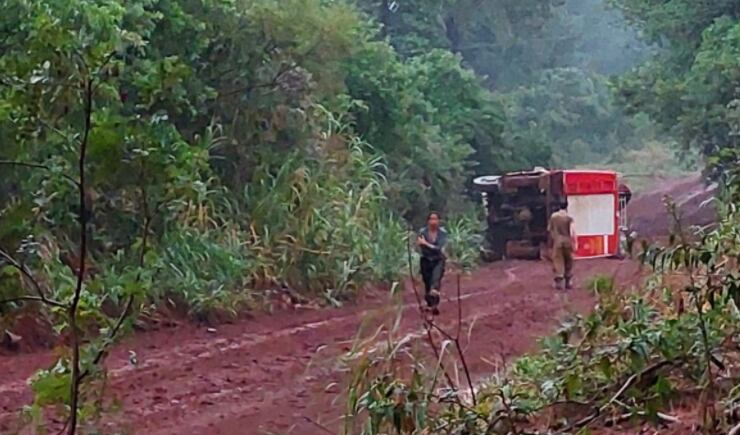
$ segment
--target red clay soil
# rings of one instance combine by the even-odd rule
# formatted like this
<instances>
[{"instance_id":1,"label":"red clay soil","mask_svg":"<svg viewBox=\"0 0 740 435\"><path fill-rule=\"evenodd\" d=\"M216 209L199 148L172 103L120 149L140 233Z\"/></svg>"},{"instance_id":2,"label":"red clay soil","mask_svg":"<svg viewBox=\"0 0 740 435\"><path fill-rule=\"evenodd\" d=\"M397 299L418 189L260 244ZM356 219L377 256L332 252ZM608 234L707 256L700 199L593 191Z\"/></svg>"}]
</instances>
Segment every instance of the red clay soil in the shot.
<instances>
[{"instance_id":1,"label":"red clay soil","mask_svg":"<svg viewBox=\"0 0 740 435\"><path fill-rule=\"evenodd\" d=\"M154 332L140 333L116 346L107 363L110 370L109 392L121 401L122 411L102 433L119 433L121 425L129 433L156 434L321 434L338 432L344 407L340 386L346 378L336 359L348 350L362 325L379 325L394 312L395 306L383 296L364 303L337 309L283 311L273 315L261 315L217 328L215 332L192 325ZM577 288L566 294L551 289L551 272L545 262L503 262L489 265L462 279L462 316L465 333L463 340L473 377L478 381L492 373L491 361L510 359L535 349L537 339L550 333L563 318L575 312L586 313L594 302L584 287L592 276L612 274L621 285L639 280L639 268L630 261L602 259L576 262ZM51 351L0 356L0 434L11 432L17 427L20 409L32 399L25 380L36 370L47 367L55 360ZM430 352L421 336L422 328L413 295L406 289L400 331L416 342L422 351ZM652 200L636 199L631 213L639 229L658 230L649 218L660 212L660 194L655 191ZM448 276L439 324L451 329L457 322L454 276ZM667 190L684 192L698 184L695 179L691 186L675 182ZM703 194L691 194L685 203L691 204ZM130 363L130 353L135 353L138 364Z\"/></svg>"},{"instance_id":2,"label":"red clay soil","mask_svg":"<svg viewBox=\"0 0 740 435\"><path fill-rule=\"evenodd\" d=\"M371 305L347 307L341 309L285 312L219 327L215 333L192 326L138 335L118 346L109 360L111 392L123 402L123 413L120 420L134 433L159 434L289 434L327 433L316 422L336 432L343 409L339 388L331 385L344 381L335 360L350 347L361 324L368 319L371 324L390 315L394 307L391 303L378 301ZM474 377L478 379L491 373L490 361L512 358L535 348L537 338L549 333L567 313L588 311L593 301L582 285L595 274L617 274L621 282L633 280L639 271L633 263L614 260L579 261L577 268L581 286L568 294L557 293L550 286L551 272L546 264L537 262L505 262L484 267L471 276L462 278L462 313L465 330L473 323L472 333L463 340ZM20 408L31 399L25 380L36 369L47 366L54 358L48 352L0 358L0 434L14 428ZM416 338L421 326L413 296L406 294L401 332ZM443 302L439 323L451 327L457 323L457 309L454 299ZM135 352L139 363L134 366L129 361L129 351ZM447 296L455 292L449 278L446 287Z\"/></svg>"},{"instance_id":3,"label":"red clay soil","mask_svg":"<svg viewBox=\"0 0 740 435\"><path fill-rule=\"evenodd\" d=\"M628 207L628 216L630 223L630 229L636 231L639 236L658 237L667 235L671 232L673 220L669 215L664 203L664 197L668 196L679 208L684 224L704 226L716 221L716 213L711 201L717 186L706 185L700 173L683 178L674 180L663 180L656 183L656 187L647 191L632 200Z\"/></svg>"}]
</instances>

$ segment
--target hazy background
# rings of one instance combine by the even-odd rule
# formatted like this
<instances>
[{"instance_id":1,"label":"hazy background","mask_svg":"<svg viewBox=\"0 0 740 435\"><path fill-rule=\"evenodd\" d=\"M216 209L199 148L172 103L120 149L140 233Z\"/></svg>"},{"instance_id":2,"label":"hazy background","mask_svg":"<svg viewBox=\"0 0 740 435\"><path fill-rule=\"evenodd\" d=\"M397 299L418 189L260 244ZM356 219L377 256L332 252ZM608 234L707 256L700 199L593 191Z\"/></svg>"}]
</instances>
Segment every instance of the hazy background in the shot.
<instances>
[{"instance_id":1,"label":"hazy background","mask_svg":"<svg viewBox=\"0 0 740 435\"><path fill-rule=\"evenodd\" d=\"M461 0L457 1L399 0L395 12L382 12L394 2L359 2L367 12L378 11L378 19L386 25L386 35L399 52L409 56L421 54L432 48L445 48L461 55L465 64L477 72L503 109L506 119L503 136L510 148L548 157L539 159L542 164L559 167L580 166L606 166L622 171L638 186L643 184L644 174L674 176L695 167L695 159L688 155L679 163L672 141L660 133L645 115L628 116L617 105L610 84L611 78L629 71L647 60L658 51L657 47L649 45L619 11L609 6L607 0ZM491 169L481 165L479 174Z\"/></svg>"}]
</instances>

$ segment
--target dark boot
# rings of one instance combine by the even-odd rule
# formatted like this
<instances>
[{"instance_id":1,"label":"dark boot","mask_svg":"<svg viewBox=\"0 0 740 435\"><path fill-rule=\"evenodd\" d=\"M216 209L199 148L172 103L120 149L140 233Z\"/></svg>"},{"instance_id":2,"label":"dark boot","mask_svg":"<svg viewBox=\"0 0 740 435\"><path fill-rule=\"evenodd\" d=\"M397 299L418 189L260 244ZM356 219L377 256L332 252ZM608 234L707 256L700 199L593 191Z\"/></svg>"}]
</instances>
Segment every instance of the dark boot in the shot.
<instances>
[{"instance_id":1,"label":"dark boot","mask_svg":"<svg viewBox=\"0 0 740 435\"><path fill-rule=\"evenodd\" d=\"M563 278L555 278L554 283L554 288L557 290L563 290L564 288L564 282Z\"/></svg>"},{"instance_id":2,"label":"dark boot","mask_svg":"<svg viewBox=\"0 0 740 435\"><path fill-rule=\"evenodd\" d=\"M573 288L572 279L572 277L567 277L565 280L565 288L569 290Z\"/></svg>"},{"instance_id":3,"label":"dark boot","mask_svg":"<svg viewBox=\"0 0 740 435\"><path fill-rule=\"evenodd\" d=\"M439 311L437 307L439 303L440 299L440 294L438 290L433 289L425 294L425 300L428 308L432 315L438 315Z\"/></svg>"},{"instance_id":4,"label":"dark boot","mask_svg":"<svg viewBox=\"0 0 740 435\"><path fill-rule=\"evenodd\" d=\"M429 308L436 309L437 305L439 304L440 298L440 294L438 290L434 289L432 289L427 293L425 297L427 304Z\"/></svg>"}]
</instances>

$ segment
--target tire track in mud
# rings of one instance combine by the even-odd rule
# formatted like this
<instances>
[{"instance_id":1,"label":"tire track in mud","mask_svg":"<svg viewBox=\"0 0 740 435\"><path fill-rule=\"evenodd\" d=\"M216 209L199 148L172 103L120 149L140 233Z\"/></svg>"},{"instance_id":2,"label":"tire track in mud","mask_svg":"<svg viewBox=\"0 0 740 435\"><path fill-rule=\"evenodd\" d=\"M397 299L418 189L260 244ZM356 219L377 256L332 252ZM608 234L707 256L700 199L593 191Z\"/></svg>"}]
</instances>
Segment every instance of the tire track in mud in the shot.
<instances>
[{"instance_id":1,"label":"tire track in mud","mask_svg":"<svg viewBox=\"0 0 740 435\"><path fill-rule=\"evenodd\" d=\"M246 333L237 340L223 338L219 338L212 341L206 340L199 340L186 346L179 346L170 350L158 352L146 358L143 364L135 366L129 365L109 370L109 375L113 377L120 377L132 372L146 372L165 367L171 367L172 354L181 357L188 357L195 354L195 359L210 359L232 351L238 351L249 346L259 345L273 339L281 338L355 319L358 315L354 313L319 321L305 323L298 326L285 328L277 331L264 333ZM0 385L0 394L15 393L26 388L25 380ZM461 295L461 301L487 292L489 290L482 290ZM404 310L416 308L416 302L408 302L403 305ZM360 315L366 315L372 311L377 311L378 307L360 312ZM201 348L209 348L216 345L216 349L207 350L197 353ZM445 302L452 302L453 298L446 298ZM507 269L507 277L511 272Z\"/></svg>"},{"instance_id":2,"label":"tire track in mud","mask_svg":"<svg viewBox=\"0 0 740 435\"><path fill-rule=\"evenodd\" d=\"M215 385L213 390L184 401L178 399L178 405L184 405L188 408L218 403L218 412L203 418L197 433L207 433L222 420L237 419L250 416L260 419L266 415L275 419L276 433L285 433L291 429L283 422L304 417L300 415L283 415L266 412L264 406L244 407L243 402L267 404L274 408L282 408L282 404L290 404L291 409L304 409L303 402L310 401L309 397L332 395L326 392L327 384L341 384L341 373L335 360L347 349L360 323L370 317L370 322L379 321L395 312L399 308L391 304L321 322L321 327L331 327L336 334L323 334L316 338L312 333L320 328L313 328L314 324L297 327L271 334L277 338L289 339L303 342L303 347L306 353L299 358L278 358L274 363L268 361L275 356L269 351L276 349L267 336L258 342L258 346L251 349L251 353L260 355L252 367L264 367L269 363L277 373L270 370L269 374L293 374L293 385L279 387L270 379L262 379L256 391L248 391L250 383L229 378L227 382ZM405 321L401 328L409 329L418 318L416 314L417 302L406 302L402 307ZM467 288L460 301L490 295L490 289ZM163 410L156 407L142 413L141 418L160 417ZM507 270L505 283L510 284L515 278L512 268ZM299 349L300 343L283 343L280 348ZM194 422L186 422L186 420L177 419L176 426L185 425L195 429ZM169 422L166 426L151 433L172 433ZM243 433L244 425L238 424L232 433ZM450 303L457 298L446 297L445 302ZM328 410L333 408L332 403L326 403ZM301 429L300 433L308 433Z\"/></svg>"},{"instance_id":3,"label":"tire track in mud","mask_svg":"<svg viewBox=\"0 0 740 435\"><path fill-rule=\"evenodd\" d=\"M219 338L213 340L203 339L195 341L184 346L177 346L172 349L157 352L147 357L143 364L137 365L126 365L109 370L109 375L115 378L124 376L130 373L135 372L142 374L162 368L172 368L172 355L182 358L193 358L199 360L211 359L232 352L239 351L250 346L256 346L269 341L318 329L355 320L359 314L354 313L322 320L310 322L272 332L260 333L246 333L237 339ZM19 392L27 387L26 380L0 385L0 395ZM491 290L479 290L461 295L460 300L464 300L487 293ZM376 307L359 312L360 316L366 316L371 313L386 309L389 307ZM513 272L517 267L512 267L504 271L508 279L507 283L515 279ZM417 309L417 302L404 302L403 310ZM443 300L447 303L454 302L457 298L448 297ZM203 347L207 350L200 351ZM212 349L213 345L217 349Z\"/></svg>"},{"instance_id":4,"label":"tire track in mud","mask_svg":"<svg viewBox=\"0 0 740 435\"><path fill-rule=\"evenodd\" d=\"M314 358L321 355L315 355L302 376L302 380L307 383L313 383L321 389L315 393L326 393L326 386L333 384L337 385L341 383L342 370L335 361L343 349L336 349L316 362ZM300 397L305 390L304 388L283 388L269 394L267 398L261 400L276 403L289 403L294 406L298 405L296 400L291 398ZM223 404L222 399L244 393L243 387L231 387L222 389L215 393L207 395L205 401ZM239 419L263 412L259 409L245 415L239 415L243 409L239 404L229 410L221 406L219 420L224 416L231 414L231 418ZM467 325L474 321L484 319L499 313L474 312L474 314L463 318L463 323ZM425 335L425 329L421 328L407 333L398 340L408 342ZM384 334L375 334L375 344L367 351L371 353L380 350L385 340ZM479 290L461 295L460 300L463 301L477 296L490 295L490 290ZM407 303L402 306L405 315L411 314L413 319L417 308L416 303ZM507 268L508 285L516 278ZM448 298L444 301L449 303L456 302L457 298ZM201 431L207 430L208 424L200 428ZM236 433L244 427L239 423ZM168 428L163 431L153 433L169 433ZM323 381L316 385L322 375L324 376ZM415 313L407 313L412 309ZM279 429L286 429L285 425Z\"/></svg>"},{"instance_id":5,"label":"tire track in mud","mask_svg":"<svg viewBox=\"0 0 740 435\"><path fill-rule=\"evenodd\" d=\"M134 433L168 434L193 433L201 434L322 433L309 419L336 428L343 409L341 400L335 403L344 374L336 359L347 350L361 325L372 330L398 311L398 305L383 303L364 309L357 307L319 312L279 315L275 318L246 321L219 330L217 334L188 337L187 332L167 338L142 334L119 347L109 360L111 390L122 400L124 413L114 419L114 423L126 423ZM584 290L573 293L571 308L549 288L549 271L543 263L500 264L485 267L462 281L463 324L466 330L473 325L470 340L464 339L473 373L478 379L491 370L488 360L515 356L530 349L534 338L546 334L566 311L584 311L591 303ZM27 388L22 380L0 379L0 433L7 429L23 400L28 400ZM405 294L400 331L411 343L423 335L413 295ZM447 296L439 322L447 327L453 326L458 318L452 280L446 282ZM585 277L589 270L607 274L622 263L612 260L579 263L579 272ZM126 345L135 347L141 363L137 366L128 365ZM0 358L0 369L13 360Z\"/></svg>"}]
</instances>

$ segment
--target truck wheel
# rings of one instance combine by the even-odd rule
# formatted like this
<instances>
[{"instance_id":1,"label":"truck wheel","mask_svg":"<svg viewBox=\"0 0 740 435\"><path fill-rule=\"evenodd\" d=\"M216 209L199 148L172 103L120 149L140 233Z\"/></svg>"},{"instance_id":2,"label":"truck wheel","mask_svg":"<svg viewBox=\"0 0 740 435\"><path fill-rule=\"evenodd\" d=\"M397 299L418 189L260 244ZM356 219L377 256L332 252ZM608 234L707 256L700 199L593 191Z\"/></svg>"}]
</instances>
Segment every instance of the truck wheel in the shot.
<instances>
[{"instance_id":1,"label":"truck wheel","mask_svg":"<svg viewBox=\"0 0 740 435\"><path fill-rule=\"evenodd\" d=\"M482 248L481 247L480 253L482 261L487 262L492 262L499 261L503 259L503 255L493 250Z\"/></svg>"}]
</instances>

